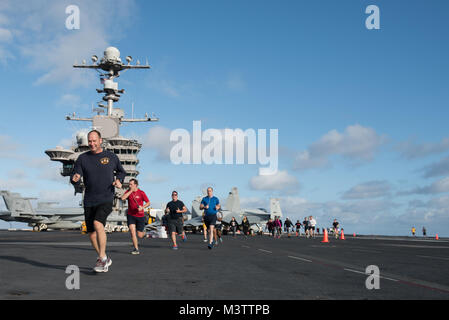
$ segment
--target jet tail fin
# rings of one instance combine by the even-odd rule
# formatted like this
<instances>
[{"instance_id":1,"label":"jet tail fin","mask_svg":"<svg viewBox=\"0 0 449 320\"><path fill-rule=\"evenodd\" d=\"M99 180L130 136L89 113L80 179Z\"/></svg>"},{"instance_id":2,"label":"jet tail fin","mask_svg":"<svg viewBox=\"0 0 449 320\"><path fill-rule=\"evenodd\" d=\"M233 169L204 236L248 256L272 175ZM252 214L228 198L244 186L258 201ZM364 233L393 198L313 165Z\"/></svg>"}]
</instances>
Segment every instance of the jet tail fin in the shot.
<instances>
[{"instance_id":1,"label":"jet tail fin","mask_svg":"<svg viewBox=\"0 0 449 320\"><path fill-rule=\"evenodd\" d=\"M12 217L18 217L21 213L26 214L30 214L34 213L30 200L34 198L23 198L17 193L12 193L8 191L3 191L3 189L0 193L1 197L2 196L8 211L10 211Z\"/></svg>"},{"instance_id":2,"label":"jet tail fin","mask_svg":"<svg viewBox=\"0 0 449 320\"><path fill-rule=\"evenodd\" d=\"M273 198L271 199L270 200L270 216L273 220L275 216L279 217L282 217L282 212L279 199Z\"/></svg>"},{"instance_id":3,"label":"jet tail fin","mask_svg":"<svg viewBox=\"0 0 449 320\"><path fill-rule=\"evenodd\" d=\"M235 212L240 212L241 208L240 207L240 201L239 197L238 188L237 187L233 187L229 193L226 203L226 208L228 211Z\"/></svg>"},{"instance_id":4,"label":"jet tail fin","mask_svg":"<svg viewBox=\"0 0 449 320\"><path fill-rule=\"evenodd\" d=\"M199 196L195 198L192 203L192 211L191 209L192 218L202 216L202 210L199 209L200 207L201 202L202 198L203 197Z\"/></svg>"}]
</instances>

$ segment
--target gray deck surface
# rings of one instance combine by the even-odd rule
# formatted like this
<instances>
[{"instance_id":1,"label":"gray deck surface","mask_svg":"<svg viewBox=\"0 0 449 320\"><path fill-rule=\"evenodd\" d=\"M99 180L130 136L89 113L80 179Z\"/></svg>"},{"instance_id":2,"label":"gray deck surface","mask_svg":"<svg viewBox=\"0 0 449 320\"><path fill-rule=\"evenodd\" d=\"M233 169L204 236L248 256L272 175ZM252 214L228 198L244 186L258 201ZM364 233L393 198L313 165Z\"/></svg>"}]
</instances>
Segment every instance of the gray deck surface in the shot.
<instances>
[{"instance_id":1,"label":"gray deck surface","mask_svg":"<svg viewBox=\"0 0 449 320\"><path fill-rule=\"evenodd\" d=\"M134 300L139 299L194 300L284 300L349 299L353 300L378 299L449 299L449 241L406 237L358 237L346 236L346 240L336 240L330 237L330 243L321 243L322 236L312 239L283 237L277 240L267 236L242 237L224 236L224 242L210 251L202 240L202 236L188 234L188 242L179 242L179 251L171 250L169 239L146 239L142 242L140 255L130 255L131 243L129 233L116 233L108 235L108 252L113 262L108 273L96 274L91 271L97 258L87 236L74 231L33 233L0 231L0 299L107 299ZM80 268L80 290L70 290L66 289L66 267L74 264ZM368 277L364 270L370 265L377 265L380 271L380 289L367 290L365 283Z\"/></svg>"}]
</instances>

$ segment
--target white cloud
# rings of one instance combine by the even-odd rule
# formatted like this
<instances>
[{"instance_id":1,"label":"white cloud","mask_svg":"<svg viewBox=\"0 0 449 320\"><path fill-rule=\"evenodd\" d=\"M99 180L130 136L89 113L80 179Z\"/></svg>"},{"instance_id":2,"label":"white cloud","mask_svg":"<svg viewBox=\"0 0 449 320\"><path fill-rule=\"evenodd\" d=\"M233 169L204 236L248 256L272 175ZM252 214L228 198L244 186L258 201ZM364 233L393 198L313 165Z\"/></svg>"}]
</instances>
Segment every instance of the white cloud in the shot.
<instances>
[{"instance_id":1,"label":"white cloud","mask_svg":"<svg viewBox=\"0 0 449 320\"><path fill-rule=\"evenodd\" d=\"M374 198L386 196L390 195L391 184L386 181L367 181L369 182L362 183L355 186L350 189L343 194L342 199L361 199Z\"/></svg>"},{"instance_id":2,"label":"white cloud","mask_svg":"<svg viewBox=\"0 0 449 320\"><path fill-rule=\"evenodd\" d=\"M421 194L435 194L449 192L449 176L444 178L436 181L431 184L431 185L423 187L419 187L408 191L399 192L398 195L402 195Z\"/></svg>"},{"instance_id":3,"label":"white cloud","mask_svg":"<svg viewBox=\"0 0 449 320\"><path fill-rule=\"evenodd\" d=\"M7 179L4 179L0 178L0 190L5 190L14 191L15 189L30 188L34 188L35 186L31 179L30 180L26 173L23 169L12 169L14 170L10 170L7 174Z\"/></svg>"},{"instance_id":4,"label":"white cloud","mask_svg":"<svg viewBox=\"0 0 449 320\"><path fill-rule=\"evenodd\" d=\"M442 176L449 175L449 157L445 157L439 161L431 164L422 168L423 169L419 170L424 172L424 176L425 178L429 178L438 176Z\"/></svg>"},{"instance_id":5,"label":"white cloud","mask_svg":"<svg viewBox=\"0 0 449 320\"><path fill-rule=\"evenodd\" d=\"M342 134L336 130L332 130L327 133L318 141L311 144L307 150L298 153L294 162L293 168L297 170L305 170L315 168L322 168L330 165L329 160L329 156L338 155L351 160L353 164L363 163L372 160L379 147L386 142L386 136L377 134L374 129L357 125L348 126Z\"/></svg>"},{"instance_id":6,"label":"white cloud","mask_svg":"<svg viewBox=\"0 0 449 320\"><path fill-rule=\"evenodd\" d=\"M135 9L134 0L117 3L104 0L94 1L81 0L76 2L80 10L80 30L68 30L65 26L65 21L69 15L65 13L65 8L73 3L69 1L59 1L41 0L22 2L4 0L0 14L9 18L2 20L5 26L2 28L7 31L0 32L0 38L11 39L11 37L15 40L7 50L0 47L0 52L6 50L10 56L21 54L29 61L29 68L43 73L35 81L36 85L51 83L59 83L73 87L90 85L89 81L93 81L95 73L79 71L74 73L72 66L76 60L79 64L84 59L89 59L92 54L100 55L112 39L116 40L122 35L120 31L125 29L132 21L129 13Z\"/></svg>"},{"instance_id":7,"label":"white cloud","mask_svg":"<svg viewBox=\"0 0 449 320\"><path fill-rule=\"evenodd\" d=\"M270 175L259 175L251 178L249 184L251 189L256 190L286 191L289 192L297 192L299 188L299 182L297 178L291 175L286 171L278 170L276 174Z\"/></svg>"},{"instance_id":8,"label":"white cloud","mask_svg":"<svg viewBox=\"0 0 449 320\"><path fill-rule=\"evenodd\" d=\"M81 102L81 96L68 93L67 94L63 94L56 102L57 107L58 106L63 107L68 110L87 109L89 108L88 104L84 103Z\"/></svg>"},{"instance_id":9,"label":"white cloud","mask_svg":"<svg viewBox=\"0 0 449 320\"><path fill-rule=\"evenodd\" d=\"M158 79L155 77L153 77L149 80L148 85L150 88L160 92L167 96L171 97L175 97L175 98L180 96L180 90L177 86L174 81L165 79Z\"/></svg>"},{"instance_id":10,"label":"white cloud","mask_svg":"<svg viewBox=\"0 0 449 320\"><path fill-rule=\"evenodd\" d=\"M18 149L16 144L12 141L15 141L10 136L4 135L0 135L0 157L3 158L16 158L18 157L17 153Z\"/></svg>"},{"instance_id":11,"label":"white cloud","mask_svg":"<svg viewBox=\"0 0 449 320\"><path fill-rule=\"evenodd\" d=\"M440 233L447 232L447 227L449 224L449 197L448 195L431 199L425 202L421 201L411 201L405 213L400 216L398 220L410 227L414 225L416 226L420 225L428 227L431 226L434 232Z\"/></svg>"},{"instance_id":12,"label":"white cloud","mask_svg":"<svg viewBox=\"0 0 449 320\"><path fill-rule=\"evenodd\" d=\"M228 75L226 82L225 80L225 83L226 87L231 90L234 91L242 91L246 89L247 85L245 81L243 79L241 74L237 72L233 72Z\"/></svg>"},{"instance_id":13,"label":"white cloud","mask_svg":"<svg viewBox=\"0 0 449 320\"><path fill-rule=\"evenodd\" d=\"M162 183L167 181L169 180L168 177L161 176L151 173L147 174L142 180L145 182L156 184Z\"/></svg>"},{"instance_id":14,"label":"white cloud","mask_svg":"<svg viewBox=\"0 0 449 320\"><path fill-rule=\"evenodd\" d=\"M173 142L170 142L170 138L171 130L167 128L160 126L154 126L149 129L146 135L142 138L143 147L156 151L158 160L170 161L170 151L174 144Z\"/></svg>"},{"instance_id":15,"label":"white cloud","mask_svg":"<svg viewBox=\"0 0 449 320\"><path fill-rule=\"evenodd\" d=\"M447 137L436 143L423 143L419 144L411 140L405 142L397 143L396 148L401 154L401 156L407 159L413 159L427 156L433 154L441 153L449 150L449 137Z\"/></svg>"},{"instance_id":16,"label":"white cloud","mask_svg":"<svg viewBox=\"0 0 449 320\"><path fill-rule=\"evenodd\" d=\"M0 28L0 42L8 42L12 40L13 36L11 31L7 29L3 28Z\"/></svg>"},{"instance_id":17,"label":"white cloud","mask_svg":"<svg viewBox=\"0 0 449 320\"><path fill-rule=\"evenodd\" d=\"M78 194L76 197L74 194L74 190L72 186L67 185L65 188L60 188L56 190L42 190L39 192L38 201L43 202L58 202L59 206L64 207L77 207L82 197Z\"/></svg>"}]
</instances>

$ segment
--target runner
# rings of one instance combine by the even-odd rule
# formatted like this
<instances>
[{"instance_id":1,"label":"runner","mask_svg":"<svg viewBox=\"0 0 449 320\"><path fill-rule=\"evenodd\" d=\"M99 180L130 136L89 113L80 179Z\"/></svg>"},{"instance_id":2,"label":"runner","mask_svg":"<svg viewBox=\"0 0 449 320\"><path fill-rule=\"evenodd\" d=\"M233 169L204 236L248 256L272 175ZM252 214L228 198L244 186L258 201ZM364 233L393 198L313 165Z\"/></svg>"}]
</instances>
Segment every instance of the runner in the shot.
<instances>
[{"instance_id":1,"label":"runner","mask_svg":"<svg viewBox=\"0 0 449 320\"><path fill-rule=\"evenodd\" d=\"M173 191L171 197L172 195L172 201L167 204L165 212L169 214L167 221L169 231L173 244L172 249L177 250L178 248L176 240L176 234L181 235L184 241L185 235L183 228L183 213L187 212L187 209L182 201L178 200L178 195L177 191Z\"/></svg>"},{"instance_id":2,"label":"runner","mask_svg":"<svg viewBox=\"0 0 449 320\"><path fill-rule=\"evenodd\" d=\"M285 223L284 222L284 226L285 226L288 237L289 239L290 237L290 228L293 228L293 224L287 216Z\"/></svg>"},{"instance_id":3,"label":"runner","mask_svg":"<svg viewBox=\"0 0 449 320\"><path fill-rule=\"evenodd\" d=\"M88 141L89 151L82 154L76 160L71 178L71 183L77 186L81 183L81 177L85 186L84 201L84 213L87 231L92 245L98 255L96 264L94 268L94 272L108 272L108 268L112 264L112 260L106 254L107 238L105 230L105 226L108 215L112 212L115 190L115 188L121 189L126 173L118 158L114 153L104 150L102 146L103 141L100 132L96 130L93 130L88 133Z\"/></svg>"},{"instance_id":4,"label":"runner","mask_svg":"<svg viewBox=\"0 0 449 320\"><path fill-rule=\"evenodd\" d=\"M339 224L336 219L334 219L333 224L333 232L336 239L338 239L338 233L339 235L338 227L339 229Z\"/></svg>"},{"instance_id":5,"label":"runner","mask_svg":"<svg viewBox=\"0 0 449 320\"><path fill-rule=\"evenodd\" d=\"M296 227L296 236L298 237L300 236L300 232L301 224L299 220L298 219L295 225Z\"/></svg>"},{"instance_id":6,"label":"runner","mask_svg":"<svg viewBox=\"0 0 449 320\"><path fill-rule=\"evenodd\" d=\"M135 254L140 254L139 249L137 236L141 239L145 237L145 216L144 209L151 205L145 192L138 188L138 181L134 178L129 181L129 188L121 198L123 201L128 200L127 223L131 234L134 250L130 253Z\"/></svg>"},{"instance_id":7,"label":"runner","mask_svg":"<svg viewBox=\"0 0 449 320\"><path fill-rule=\"evenodd\" d=\"M305 217L303 223L304 230L306 238L309 238L310 234L309 226L309 222L308 217Z\"/></svg>"},{"instance_id":8,"label":"runner","mask_svg":"<svg viewBox=\"0 0 449 320\"><path fill-rule=\"evenodd\" d=\"M208 230L209 237L209 241L208 248L212 249L215 243L213 239L215 226L217 217L216 214L220 208L219 199L213 195L213 190L211 186L207 190L207 196L202 199L200 206L200 210L204 210L203 220Z\"/></svg>"},{"instance_id":9,"label":"runner","mask_svg":"<svg viewBox=\"0 0 449 320\"><path fill-rule=\"evenodd\" d=\"M312 237L313 238L315 238L315 232L316 220L312 217L314 216L310 216L309 219L310 225L310 229Z\"/></svg>"},{"instance_id":10,"label":"runner","mask_svg":"<svg viewBox=\"0 0 449 320\"><path fill-rule=\"evenodd\" d=\"M266 230L268 231L269 235L269 236L273 236L274 238L274 232L273 228L274 229L273 221L270 217L268 221L266 224Z\"/></svg>"},{"instance_id":11,"label":"runner","mask_svg":"<svg viewBox=\"0 0 449 320\"><path fill-rule=\"evenodd\" d=\"M275 237L279 239L281 234L282 225L280 220L279 217L276 216L275 219L274 224L276 232L276 236Z\"/></svg>"}]
</instances>

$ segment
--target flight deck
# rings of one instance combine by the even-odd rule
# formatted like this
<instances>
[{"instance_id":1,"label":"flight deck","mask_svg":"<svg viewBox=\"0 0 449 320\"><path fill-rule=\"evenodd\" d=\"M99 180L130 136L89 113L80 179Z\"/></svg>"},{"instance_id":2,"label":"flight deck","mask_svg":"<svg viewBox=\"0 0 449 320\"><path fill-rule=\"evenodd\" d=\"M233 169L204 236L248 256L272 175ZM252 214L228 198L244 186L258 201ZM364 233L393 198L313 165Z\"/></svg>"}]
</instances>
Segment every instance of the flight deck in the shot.
<instances>
[{"instance_id":1,"label":"flight deck","mask_svg":"<svg viewBox=\"0 0 449 320\"><path fill-rule=\"evenodd\" d=\"M44 232L0 231L0 299L98 299L143 300L321 300L348 299L352 300L429 299L449 299L449 241L445 237L438 240L429 238L365 236L346 236L346 241L329 237L329 243L322 243L322 236L312 239L282 236L279 240L266 236L223 236L224 241L210 251L200 234L187 234L187 242L178 242L179 250L172 250L169 239L153 238L141 240L140 255L131 255L132 247L129 233L113 233L108 235L107 252L113 262L107 273L96 274L92 270L95 264L96 255L87 236L75 231ZM66 283L72 274L67 266L76 266L79 270L79 289L68 289ZM378 267L379 274L370 273L368 266Z\"/></svg>"}]
</instances>

